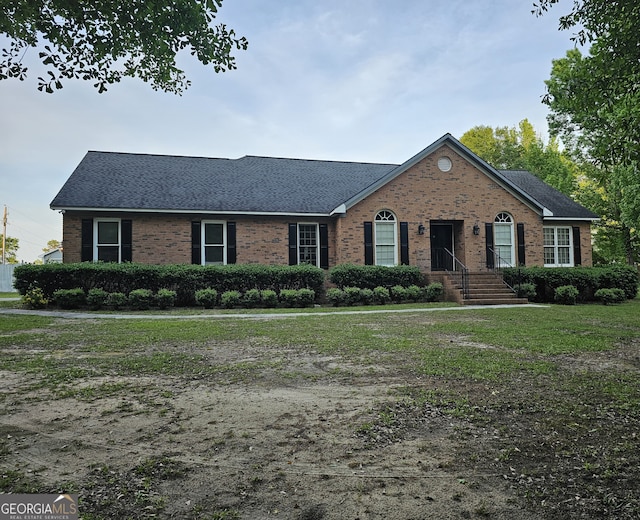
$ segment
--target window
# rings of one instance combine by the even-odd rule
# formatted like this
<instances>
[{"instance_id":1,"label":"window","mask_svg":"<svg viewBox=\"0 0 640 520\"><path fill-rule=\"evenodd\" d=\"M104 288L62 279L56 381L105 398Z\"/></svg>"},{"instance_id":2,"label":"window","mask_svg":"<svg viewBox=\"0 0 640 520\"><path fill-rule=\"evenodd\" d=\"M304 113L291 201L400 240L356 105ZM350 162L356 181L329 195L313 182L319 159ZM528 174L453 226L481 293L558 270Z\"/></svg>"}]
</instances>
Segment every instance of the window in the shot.
<instances>
[{"instance_id":1,"label":"window","mask_svg":"<svg viewBox=\"0 0 640 520\"><path fill-rule=\"evenodd\" d=\"M310 264L318 267L319 250L318 229L317 224L298 224L298 264Z\"/></svg>"},{"instance_id":2,"label":"window","mask_svg":"<svg viewBox=\"0 0 640 520\"><path fill-rule=\"evenodd\" d=\"M544 265L550 267L569 266L573 266L573 261L572 229L569 227L543 227L544 256Z\"/></svg>"},{"instance_id":3,"label":"window","mask_svg":"<svg viewBox=\"0 0 640 520\"><path fill-rule=\"evenodd\" d=\"M93 259L97 261L110 262L121 262L121 243L120 220L115 219L109 220L94 220L94 236L95 238Z\"/></svg>"},{"instance_id":4,"label":"window","mask_svg":"<svg viewBox=\"0 0 640 520\"><path fill-rule=\"evenodd\" d=\"M226 264L226 257L225 253L226 243L226 227L224 222L202 222L202 229L203 265L222 265Z\"/></svg>"},{"instance_id":5,"label":"window","mask_svg":"<svg viewBox=\"0 0 640 520\"><path fill-rule=\"evenodd\" d=\"M514 243L513 232L513 220L510 214L505 212L500 212L495 218L493 227L494 235L494 248L496 255L496 260L495 265L502 267L512 267L515 263L513 241Z\"/></svg>"},{"instance_id":6,"label":"window","mask_svg":"<svg viewBox=\"0 0 640 520\"><path fill-rule=\"evenodd\" d=\"M375 264L385 266L393 266L397 264L397 232L396 219L393 213L384 209L375 216Z\"/></svg>"}]
</instances>

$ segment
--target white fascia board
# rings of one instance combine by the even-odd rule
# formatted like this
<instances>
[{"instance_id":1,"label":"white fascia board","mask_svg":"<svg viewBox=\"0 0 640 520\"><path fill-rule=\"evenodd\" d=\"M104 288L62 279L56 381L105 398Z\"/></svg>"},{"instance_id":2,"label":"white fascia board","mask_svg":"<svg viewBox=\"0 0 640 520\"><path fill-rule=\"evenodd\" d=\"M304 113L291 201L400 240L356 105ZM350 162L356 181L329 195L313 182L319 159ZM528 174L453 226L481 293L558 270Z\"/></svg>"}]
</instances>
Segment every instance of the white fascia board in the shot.
<instances>
[{"instance_id":1,"label":"white fascia board","mask_svg":"<svg viewBox=\"0 0 640 520\"><path fill-rule=\"evenodd\" d=\"M194 209L186 210L164 209L150 209L128 208L103 208L81 207L68 207L50 206L50 209L62 212L69 211L98 212L105 213L109 212L144 213L184 214L232 215L257 216L306 217L328 217L332 214L318 213L286 212L271 212L249 211L218 211Z\"/></svg>"},{"instance_id":2,"label":"white fascia board","mask_svg":"<svg viewBox=\"0 0 640 520\"><path fill-rule=\"evenodd\" d=\"M577 221L592 222L601 220L601 218L597 217L562 217L558 216L556 217L546 217L545 216L544 221Z\"/></svg>"}]
</instances>

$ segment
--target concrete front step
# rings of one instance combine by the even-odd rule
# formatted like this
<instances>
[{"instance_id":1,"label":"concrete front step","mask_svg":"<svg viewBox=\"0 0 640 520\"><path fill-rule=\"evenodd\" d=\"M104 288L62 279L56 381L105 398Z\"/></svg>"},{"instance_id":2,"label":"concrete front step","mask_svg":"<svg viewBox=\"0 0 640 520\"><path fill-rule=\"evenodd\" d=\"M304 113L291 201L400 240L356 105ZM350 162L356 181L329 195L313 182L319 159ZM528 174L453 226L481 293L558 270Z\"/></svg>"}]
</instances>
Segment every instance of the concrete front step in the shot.
<instances>
[{"instance_id":1,"label":"concrete front step","mask_svg":"<svg viewBox=\"0 0 640 520\"><path fill-rule=\"evenodd\" d=\"M463 299L462 303L465 305L489 305L512 304L525 304L529 301L525 298L519 298L493 273L470 273L468 286L469 292L469 298Z\"/></svg>"},{"instance_id":2,"label":"concrete front step","mask_svg":"<svg viewBox=\"0 0 640 520\"><path fill-rule=\"evenodd\" d=\"M514 295L511 297L502 298L498 297L492 298L491 297L485 298L473 298L463 299L463 305L505 305L522 304L526 304L530 302L525 298L519 298Z\"/></svg>"}]
</instances>

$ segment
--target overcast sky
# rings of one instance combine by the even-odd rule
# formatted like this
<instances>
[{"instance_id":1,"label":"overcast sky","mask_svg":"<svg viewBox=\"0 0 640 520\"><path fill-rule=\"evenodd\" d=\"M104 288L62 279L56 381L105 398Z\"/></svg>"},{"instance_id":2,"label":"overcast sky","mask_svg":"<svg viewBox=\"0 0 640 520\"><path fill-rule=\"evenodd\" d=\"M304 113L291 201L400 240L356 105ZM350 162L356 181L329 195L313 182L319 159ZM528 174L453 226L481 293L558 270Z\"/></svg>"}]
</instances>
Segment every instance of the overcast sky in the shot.
<instances>
[{"instance_id":1,"label":"overcast sky","mask_svg":"<svg viewBox=\"0 0 640 520\"><path fill-rule=\"evenodd\" d=\"M221 74L205 68L187 54L181 62L193 84L183 96L157 92L138 80L126 80L100 95L88 82L67 83L62 91L47 95L37 91L36 50L24 57L34 67L28 81L0 80L0 204L9 207L7 236L19 238L18 259L29 263L37 259L49 239L62 240L61 215L49 209L50 202L88 150L234 158L249 155L370 162L402 163L446 133L459 137L475 125L513 126L526 117L545 138L547 109L540 103L553 59L561 58L572 45L569 33L558 31L559 7L540 19L531 14L532 0L225 0L218 19L249 39L249 50L236 52L238 70Z\"/></svg>"}]
</instances>

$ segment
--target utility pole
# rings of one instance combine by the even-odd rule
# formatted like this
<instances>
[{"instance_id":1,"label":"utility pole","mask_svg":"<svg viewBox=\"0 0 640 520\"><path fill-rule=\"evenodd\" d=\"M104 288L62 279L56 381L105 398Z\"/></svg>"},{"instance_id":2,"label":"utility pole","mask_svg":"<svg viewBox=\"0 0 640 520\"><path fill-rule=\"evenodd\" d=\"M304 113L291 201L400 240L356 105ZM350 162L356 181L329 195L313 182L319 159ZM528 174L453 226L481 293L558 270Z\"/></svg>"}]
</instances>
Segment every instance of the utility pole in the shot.
<instances>
[{"instance_id":1,"label":"utility pole","mask_svg":"<svg viewBox=\"0 0 640 520\"><path fill-rule=\"evenodd\" d=\"M5 204L4 208L3 217L3 223L2 246L2 264L4 265L6 262L6 236L7 230L6 232L7 226L7 207Z\"/></svg>"}]
</instances>

